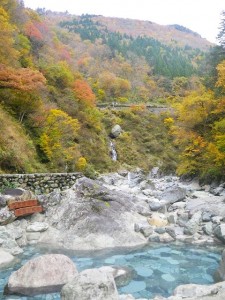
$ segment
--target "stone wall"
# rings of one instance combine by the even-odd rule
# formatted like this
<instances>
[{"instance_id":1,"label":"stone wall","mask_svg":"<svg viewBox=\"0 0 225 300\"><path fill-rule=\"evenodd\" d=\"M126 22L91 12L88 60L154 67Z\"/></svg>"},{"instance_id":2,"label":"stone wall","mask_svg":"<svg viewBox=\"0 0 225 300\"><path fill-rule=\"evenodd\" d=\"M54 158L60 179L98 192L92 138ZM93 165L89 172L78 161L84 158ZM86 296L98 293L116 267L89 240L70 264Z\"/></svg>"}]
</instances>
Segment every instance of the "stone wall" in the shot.
<instances>
[{"instance_id":1,"label":"stone wall","mask_svg":"<svg viewBox=\"0 0 225 300\"><path fill-rule=\"evenodd\" d=\"M75 183L78 178L82 177L82 173L43 173L41 174L0 174L0 189L3 190L7 188L13 188L18 187L31 190L37 194L47 193L51 192L55 189L59 189L63 190L71 187Z\"/></svg>"}]
</instances>

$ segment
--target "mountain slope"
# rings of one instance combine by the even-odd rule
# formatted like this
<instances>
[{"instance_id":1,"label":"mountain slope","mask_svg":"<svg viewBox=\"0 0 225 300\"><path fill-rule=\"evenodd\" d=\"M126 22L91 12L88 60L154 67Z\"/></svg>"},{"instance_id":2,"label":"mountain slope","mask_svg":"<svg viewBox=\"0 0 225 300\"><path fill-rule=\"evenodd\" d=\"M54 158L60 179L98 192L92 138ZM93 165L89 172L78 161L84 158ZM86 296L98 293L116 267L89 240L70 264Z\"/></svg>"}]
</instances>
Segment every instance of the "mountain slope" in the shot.
<instances>
[{"instance_id":1,"label":"mountain slope","mask_svg":"<svg viewBox=\"0 0 225 300\"><path fill-rule=\"evenodd\" d=\"M68 31L79 35L82 41L88 45L85 41L91 41L92 47L90 55L83 49L86 56L96 56L95 59L102 54L96 49L99 52L96 54L93 48L99 48L100 45L105 46L109 49L103 53L105 57L101 57L101 61L111 60L115 57L119 55L126 60L132 65L134 60L139 60L143 58L145 62L141 61L139 65L147 64L149 69L146 75L163 76L171 79L182 76L189 77L198 73L200 64L205 55L203 48L207 48L208 43L198 35L183 27L178 25L163 27L164 29L156 24L151 23L152 29L148 26L148 22L140 21L141 27L137 21L112 18L107 18L99 16L85 15L72 18L68 17L63 21L59 23L61 27L68 29ZM178 42L170 38L173 31L177 32L182 38ZM195 44L194 49L189 45ZM76 36L71 36L73 41ZM202 48L197 48L198 43ZM182 44L185 39L186 45ZM160 37L164 41L160 42ZM153 38L153 32L156 38ZM49 21L49 16L46 17Z\"/></svg>"},{"instance_id":2,"label":"mountain slope","mask_svg":"<svg viewBox=\"0 0 225 300\"><path fill-rule=\"evenodd\" d=\"M130 19L115 18L109 17L90 15L85 16L89 16L93 23L95 23L98 27L102 29L104 28L111 32L115 32L127 35L135 38L139 36L143 37L143 36L156 39L162 43L170 45L176 45L181 47L188 46L194 48L198 48L202 50L208 50L213 44L201 37L198 33L194 32L187 28L177 24L169 25L160 25L150 21L146 21ZM84 16L76 16L77 21L80 21Z\"/></svg>"},{"instance_id":3,"label":"mountain slope","mask_svg":"<svg viewBox=\"0 0 225 300\"><path fill-rule=\"evenodd\" d=\"M0 106L0 122L1 126L0 145L0 172L6 172L4 171L21 173L28 172L43 171L45 170L44 166L39 163L36 151L33 143L30 137L26 134L24 129L22 125L18 122L8 113Z\"/></svg>"},{"instance_id":4,"label":"mountain slope","mask_svg":"<svg viewBox=\"0 0 225 300\"><path fill-rule=\"evenodd\" d=\"M175 120L166 113L160 116L153 115L146 109L146 105L168 105L176 102L181 103L183 97L196 93L201 101L202 79L207 70L205 59L208 49L203 39L188 29L178 25L161 27L150 22L113 19L87 15L76 17L70 15L39 10L37 12L24 8L22 1L12 0L4 0L5 6L0 5L0 27L5 28L4 39L0 39L1 50L0 57L0 97L2 108L2 116L3 132L0 136L0 171L23 172L39 170L38 159L49 171L58 172L85 170L91 177L96 171L103 172L112 171L118 168L140 167L148 170L154 166L159 165L161 169L170 172L176 168L177 149L173 147L173 137L168 134L174 127ZM118 161L111 161L109 145L111 128L118 123L123 129L122 134L114 141L118 155ZM172 41L169 32L174 30L185 41L185 45L180 41L176 42ZM115 102L128 104L128 109L118 110L111 108ZM199 40L201 48L192 48L189 41L195 38ZM110 109L100 110L98 104L103 104ZM157 39L151 35L151 28ZM184 116L188 110L184 106ZM121 31L127 29L126 34ZM21 122L15 121L15 117Z\"/></svg>"}]
</instances>

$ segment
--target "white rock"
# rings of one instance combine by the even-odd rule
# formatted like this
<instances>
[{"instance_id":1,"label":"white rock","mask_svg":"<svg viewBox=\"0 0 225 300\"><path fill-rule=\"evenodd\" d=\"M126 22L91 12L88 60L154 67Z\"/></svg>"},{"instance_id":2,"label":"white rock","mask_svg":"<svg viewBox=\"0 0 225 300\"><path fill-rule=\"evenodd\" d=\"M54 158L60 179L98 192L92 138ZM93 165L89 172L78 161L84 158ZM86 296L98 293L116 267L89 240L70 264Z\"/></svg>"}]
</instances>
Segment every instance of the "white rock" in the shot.
<instances>
[{"instance_id":1,"label":"white rock","mask_svg":"<svg viewBox=\"0 0 225 300\"><path fill-rule=\"evenodd\" d=\"M46 231L49 227L50 226L46 223L42 222L35 222L27 226L26 231L29 232L42 232Z\"/></svg>"},{"instance_id":2,"label":"white rock","mask_svg":"<svg viewBox=\"0 0 225 300\"><path fill-rule=\"evenodd\" d=\"M206 296L212 296L212 299L214 299L214 294L216 297L217 293L222 290L223 290L223 294L225 291L225 282L221 282L216 284L210 285L201 285L193 284L181 285L177 287L174 291L174 295L177 296L179 296L185 299L189 299L189 298L194 300L195 299L205 299ZM217 300L217 299L215 296L215 300Z\"/></svg>"},{"instance_id":3,"label":"white rock","mask_svg":"<svg viewBox=\"0 0 225 300\"><path fill-rule=\"evenodd\" d=\"M0 268L6 267L7 266L13 262L14 258L14 256L13 256L9 253L2 249L0 249Z\"/></svg>"},{"instance_id":4,"label":"white rock","mask_svg":"<svg viewBox=\"0 0 225 300\"><path fill-rule=\"evenodd\" d=\"M135 298L130 294L121 294L123 295L119 295L119 300L135 300Z\"/></svg>"}]
</instances>

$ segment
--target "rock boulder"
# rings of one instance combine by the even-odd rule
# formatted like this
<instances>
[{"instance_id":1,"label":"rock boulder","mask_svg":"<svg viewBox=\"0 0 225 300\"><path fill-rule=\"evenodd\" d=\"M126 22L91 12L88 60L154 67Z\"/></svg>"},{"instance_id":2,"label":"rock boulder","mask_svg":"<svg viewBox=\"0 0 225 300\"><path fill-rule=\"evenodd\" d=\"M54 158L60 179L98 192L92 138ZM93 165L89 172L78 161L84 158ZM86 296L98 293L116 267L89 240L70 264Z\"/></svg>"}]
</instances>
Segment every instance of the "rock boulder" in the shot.
<instances>
[{"instance_id":1,"label":"rock boulder","mask_svg":"<svg viewBox=\"0 0 225 300\"><path fill-rule=\"evenodd\" d=\"M13 256L9 253L2 249L0 249L0 268L3 268L10 265L14 260L15 259L14 256Z\"/></svg>"},{"instance_id":2,"label":"rock boulder","mask_svg":"<svg viewBox=\"0 0 225 300\"><path fill-rule=\"evenodd\" d=\"M224 281L225 279L225 249L222 254L222 258L220 264L218 268L214 274L214 277L215 281Z\"/></svg>"},{"instance_id":3,"label":"rock boulder","mask_svg":"<svg viewBox=\"0 0 225 300\"><path fill-rule=\"evenodd\" d=\"M71 259L64 255L56 254L48 254L33 259L29 261L17 271L12 273L5 288L5 294L15 294L22 295L31 296L39 294L48 293L59 292L63 286L74 278L78 273L74 264Z\"/></svg>"},{"instance_id":4,"label":"rock boulder","mask_svg":"<svg viewBox=\"0 0 225 300\"><path fill-rule=\"evenodd\" d=\"M214 233L217 238L224 242L225 242L225 224L224 223L217 226L216 227L214 230Z\"/></svg>"},{"instance_id":5,"label":"rock boulder","mask_svg":"<svg viewBox=\"0 0 225 300\"><path fill-rule=\"evenodd\" d=\"M160 200L167 204L172 204L179 201L184 200L186 196L186 189L181 187L173 187L166 189L160 196Z\"/></svg>"},{"instance_id":6,"label":"rock boulder","mask_svg":"<svg viewBox=\"0 0 225 300\"><path fill-rule=\"evenodd\" d=\"M160 296L156 296L153 300L183 300L181 299L188 300L224 300L225 286L225 281L220 283L209 285L201 285L193 284L181 285L177 287L174 291L174 295L169 297L170 298L165 298Z\"/></svg>"},{"instance_id":7,"label":"rock boulder","mask_svg":"<svg viewBox=\"0 0 225 300\"><path fill-rule=\"evenodd\" d=\"M114 126L111 131L111 136L114 138L116 138L121 134L122 130L121 126L117 124L117 125Z\"/></svg>"},{"instance_id":8,"label":"rock boulder","mask_svg":"<svg viewBox=\"0 0 225 300\"><path fill-rule=\"evenodd\" d=\"M103 270L97 269L88 269L83 271L76 277L72 281L68 283L62 288L61 295L61 300L78 300L76 299L83 300L118 300L119 298L113 275Z\"/></svg>"},{"instance_id":9,"label":"rock boulder","mask_svg":"<svg viewBox=\"0 0 225 300\"><path fill-rule=\"evenodd\" d=\"M49 244L56 243L58 247L63 247L69 249L84 250L99 249L115 247L140 245L146 243L146 240L142 234L134 231L134 224L143 222L147 219L136 212L135 197L129 194L109 189L103 186L101 182L89 179L84 177L78 180L72 189L62 192L62 198L59 205L48 207L47 216L46 220L50 226L48 230L42 233L39 242L43 242Z\"/></svg>"}]
</instances>

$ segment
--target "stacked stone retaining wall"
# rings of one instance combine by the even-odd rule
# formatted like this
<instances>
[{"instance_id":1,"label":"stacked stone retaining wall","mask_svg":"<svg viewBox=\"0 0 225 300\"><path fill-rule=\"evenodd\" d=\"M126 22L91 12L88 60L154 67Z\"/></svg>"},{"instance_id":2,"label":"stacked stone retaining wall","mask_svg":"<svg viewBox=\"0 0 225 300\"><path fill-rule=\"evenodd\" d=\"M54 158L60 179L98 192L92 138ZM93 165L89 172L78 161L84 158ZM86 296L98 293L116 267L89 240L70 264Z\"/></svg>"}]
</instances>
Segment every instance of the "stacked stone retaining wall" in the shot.
<instances>
[{"instance_id":1,"label":"stacked stone retaining wall","mask_svg":"<svg viewBox=\"0 0 225 300\"><path fill-rule=\"evenodd\" d=\"M34 174L0 174L0 189L3 190L7 188L13 188L18 187L31 190L37 194L47 193L51 192L56 189L64 190L69 188L75 183L78 178L82 177L81 173L39 173Z\"/></svg>"}]
</instances>

